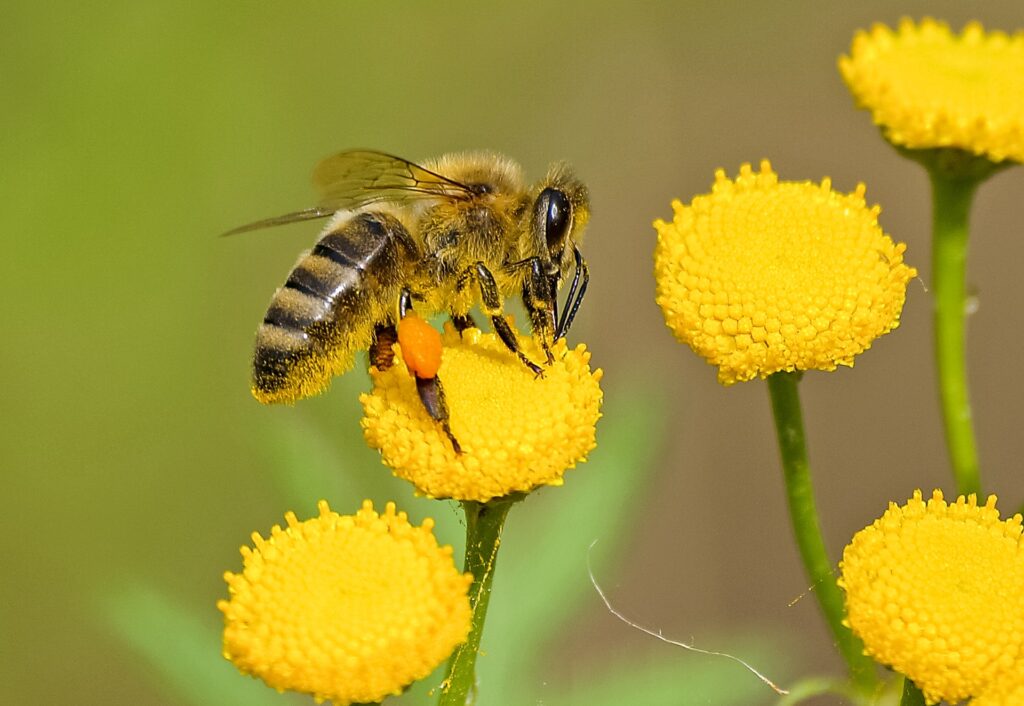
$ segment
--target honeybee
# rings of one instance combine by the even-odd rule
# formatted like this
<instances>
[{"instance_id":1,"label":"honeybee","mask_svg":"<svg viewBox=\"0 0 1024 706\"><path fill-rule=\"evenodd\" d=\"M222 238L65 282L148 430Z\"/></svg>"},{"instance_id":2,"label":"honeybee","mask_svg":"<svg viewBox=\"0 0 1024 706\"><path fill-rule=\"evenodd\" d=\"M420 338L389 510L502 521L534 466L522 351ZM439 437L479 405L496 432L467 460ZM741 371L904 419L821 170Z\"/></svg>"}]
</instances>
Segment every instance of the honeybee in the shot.
<instances>
[{"instance_id":1,"label":"honeybee","mask_svg":"<svg viewBox=\"0 0 1024 706\"><path fill-rule=\"evenodd\" d=\"M503 300L520 296L548 362L552 361L550 345L568 331L586 291L589 275L578 246L589 215L588 189L565 164L553 164L543 180L528 186L518 163L491 152L448 154L420 165L380 151L344 151L320 162L312 176L320 195L318 206L234 228L229 234L312 219L330 218L314 248L302 254L282 288L277 289L257 333L252 373L252 393L262 403L291 402L323 391L333 377L351 368L356 352L368 349L371 364L383 369L391 365L397 324L413 309L425 316L447 312L458 331L475 325L469 310L477 304L505 345L539 376L544 369L521 351L516 334L504 316ZM418 390L426 408L451 437L440 381L417 378ZM556 297L558 288L575 267L565 308L559 315Z\"/></svg>"}]
</instances>

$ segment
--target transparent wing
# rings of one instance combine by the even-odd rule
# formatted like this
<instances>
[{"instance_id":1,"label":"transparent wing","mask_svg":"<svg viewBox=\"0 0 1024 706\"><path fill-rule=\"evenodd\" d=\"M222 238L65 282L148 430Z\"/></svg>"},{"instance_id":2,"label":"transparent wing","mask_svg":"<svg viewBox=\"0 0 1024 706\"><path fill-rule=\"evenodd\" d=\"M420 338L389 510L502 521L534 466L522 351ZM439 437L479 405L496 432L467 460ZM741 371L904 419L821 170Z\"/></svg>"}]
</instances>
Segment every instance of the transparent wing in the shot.
<instances>
[{"instance_id":1,"label":"transparent wing","mask_svg":"<svg viewBox=\"0 0 1024 706\"><path fill-rule=\"evenodd\" d=\"M402 204L419 199L441 197L455 199L467 198L475 194L470 187L431 171L409 161L386 153L369 150L353 150L339 153L323 160L314 168L313 182L320 195L318 206L264 219L237 227L225 232L225 236L291 223L328 217L343 209L352 209L369 204L386 201Z\"/></svg>"},{"instance_id":2,"label":"transparent wing","mask_svg":"<svg viewBox=\"0 0 1024 706\"><path fill-rule=\"evenodd\" d=\"M222 236L226 236L291 223L328 217L334 214L335 209L316 207L264 219L237 227L223 233Z\"/></svg>"},{"instance_id":3,"label":"transparent wing","mask_svg":"<svg viewBox=\"0 0 1024 706\"><path fill-rule=\"evenodd\" d=\"M319 207L340 210L383 201L405 203L419 199L443 197L458 199L472 196L473 192L470 187L424 168L412 162L386 153L368 150L354 150L339 153L323 160L314 169L313 182L320 195Z\"/></svg>"}]
</instances>

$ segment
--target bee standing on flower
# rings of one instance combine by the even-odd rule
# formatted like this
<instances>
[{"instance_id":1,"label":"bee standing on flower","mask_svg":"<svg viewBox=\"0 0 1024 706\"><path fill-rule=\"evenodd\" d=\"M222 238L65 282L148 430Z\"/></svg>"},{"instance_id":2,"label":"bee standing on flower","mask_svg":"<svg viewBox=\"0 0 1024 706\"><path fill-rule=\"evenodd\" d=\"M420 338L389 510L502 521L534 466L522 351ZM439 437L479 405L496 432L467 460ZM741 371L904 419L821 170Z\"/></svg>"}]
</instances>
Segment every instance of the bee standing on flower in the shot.
<instances>
[{"instance_id":1,"label":"bee standing on flower","mask_svg":"<svg viewBox=\"0 0 1024 706\"><path fill-rule=\"evenodd\" d=\"M522 353L517 336L504 316L503 298L520 295L549 364L551 344L566 334L584 295L589 275L578 246L590 212L587 189L566 165L553 165L544 179L529 187L518 164L504 157L486 152L446 155L421 165L376 151L345 151L324 160L314 169L313 180L322 197L316 207L234 228L229 234L305 220L331 217L314 249L303 254L282 288L277 290L257 334L253 366L253 394L261 403L291 402L323 391L333 377L350 369L357 351L369 348L371 364L383 369L391 366L397 325L414 306L425 315L447 312L460 332L474 325L469 310L477 302L506 347L539 376L543 368ZM434 376L421 385L421 398L432 417L447 427L447 415L439 382ZM575 263L575 272L564 311L559 316L555 294Z\"/></svg>"}]
</instances>

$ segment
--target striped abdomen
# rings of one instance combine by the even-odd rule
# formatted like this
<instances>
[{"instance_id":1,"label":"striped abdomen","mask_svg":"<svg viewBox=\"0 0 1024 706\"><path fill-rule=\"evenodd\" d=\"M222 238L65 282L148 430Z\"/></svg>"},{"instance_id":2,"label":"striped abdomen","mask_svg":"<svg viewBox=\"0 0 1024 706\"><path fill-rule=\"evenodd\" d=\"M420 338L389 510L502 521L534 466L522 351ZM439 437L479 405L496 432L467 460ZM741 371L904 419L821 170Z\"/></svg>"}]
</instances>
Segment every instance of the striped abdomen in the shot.
<instances>
[{"instance_id":1,"label":"striped abdomen","mask_svg":"<svg viewBox=\"0 0 1024 706\"><path fill-rule=\"evenodd\" d=\"M398 299L409 264L417 258L416 246L406 229L395 217L383 213L358 213L319 239L312 251L302 257L283 287L276 291L257 334L253 365L253 394L261 403L290 402L322 391L334 376L345 372L352 364L356 351L367 348L372 340L374 324L389 316Z\"/></svg>"}]
</instances>

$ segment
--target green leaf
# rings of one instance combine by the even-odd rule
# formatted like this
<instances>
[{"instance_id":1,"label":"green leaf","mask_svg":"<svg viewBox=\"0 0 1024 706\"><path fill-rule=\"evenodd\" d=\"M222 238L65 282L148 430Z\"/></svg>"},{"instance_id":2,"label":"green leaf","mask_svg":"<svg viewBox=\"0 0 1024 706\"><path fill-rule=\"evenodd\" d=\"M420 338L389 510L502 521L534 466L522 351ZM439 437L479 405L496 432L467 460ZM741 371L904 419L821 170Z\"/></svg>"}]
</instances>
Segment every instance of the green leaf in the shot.
<instances>
[{"instance_id":1,"label":"green leaf","mask_svg":"<svg viewBox=\"0 0 1024 706\"><path fill-rule=\"evenodd\" d=\"M125 585L103 597L100 612L113 632L147 661L153 667L160 682L176 696L178 703L199 706L279 706L294 702L291 697L279 694L256 680L242 676L232 664L221 657L221 638L219 630L174 602L155 588L142 583Z\"/></svg>"}]
</instances>

